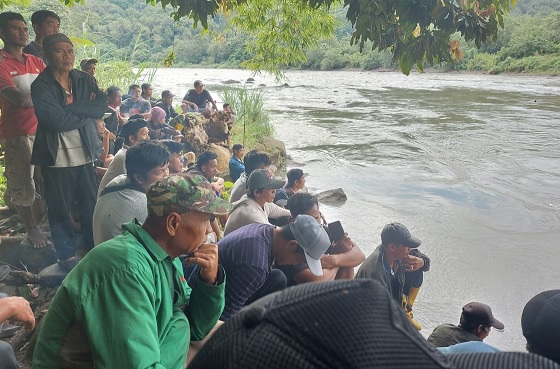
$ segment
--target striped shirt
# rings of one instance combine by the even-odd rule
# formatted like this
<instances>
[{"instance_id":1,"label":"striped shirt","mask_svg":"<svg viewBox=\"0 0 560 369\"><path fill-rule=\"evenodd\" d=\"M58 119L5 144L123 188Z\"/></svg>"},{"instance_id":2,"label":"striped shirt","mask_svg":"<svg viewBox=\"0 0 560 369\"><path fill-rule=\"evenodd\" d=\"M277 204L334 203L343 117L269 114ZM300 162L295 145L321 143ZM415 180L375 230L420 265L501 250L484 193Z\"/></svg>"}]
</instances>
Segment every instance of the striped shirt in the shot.
<instances>
[{"instance_id":1,"label":"striped shirt","mask_svg":"<svg viewBox=\"0 0 560 369\"><path fill-rule=\"evenodd\" d=\"M225 291L225 307L220 319L225 321L242 308L251 297L264 283L269 275L273 259L272 252L273 232L274 226L267 224L249 224L229 234L218 243L219 255L219 264L225 269L227 279Z\"/></svg>"}]
</instances>

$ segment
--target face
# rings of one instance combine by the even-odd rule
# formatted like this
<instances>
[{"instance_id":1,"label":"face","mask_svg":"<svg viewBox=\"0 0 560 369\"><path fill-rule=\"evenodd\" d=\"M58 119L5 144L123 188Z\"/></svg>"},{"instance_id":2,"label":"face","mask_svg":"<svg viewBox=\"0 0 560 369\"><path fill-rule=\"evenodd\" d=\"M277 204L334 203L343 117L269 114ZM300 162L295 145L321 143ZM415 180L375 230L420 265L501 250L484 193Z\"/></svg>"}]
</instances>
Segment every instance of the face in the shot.
<instances>
[{"instance_id":1,"label":"face","mask_svg":"<svg viewBox=\"0 0 560 369\"><path fill-rule=\"evenodd\" d=\"M137 132L135 137L134 138L130 140L131 144L133 145L137 144L137 143L145 140L149 140L149 131L147 127L143 127Z\"/></svg>"},{"instance_id":2,"label":"face","mask_svg":"<svg viewBox=\"0 0 560 369\"><path fill-rule=\"evenodd\" d=\"M312 216L315 219L321 224L323 224L322 218L319 210L318 205L313 205L310 209L305 212L304 214Z\"/></svg>"},{"instance_id":3,"label":"face","mask_svg":"<svg viewBox=\"0 0 560 369\"><path fill-rule=\"evenodd\" d=\"M72 70L74 66L75 58L74 49L72 45L68 43L64 42L58 42L49 48L45 55L50 68L51 66L54 70L68 72Z\"/></svg>"},{"instance_id":4,"label":"face","mask_svg":"<svg viewBox=\"0 0 560 369\"><path fill-rule=\"evenodd\" d=\"M49 17L45 20L44 20L42 24L38 25L34 25L33 27L36 34L42 36L43 38L47 36L52 34L59 33L60 26L60 22L55 18L51 17Z\"/></svg>"},{"instance_id":5,"label":"face","mask_svg":"<svg viewBox=\"0 0 560 369\"><path fill-rule=\"evenodd\" d=\"M295 187L297 190L302 189L305 187L306 179L305 181L305 176L302 176L300 180L296 180L294 183Z\"/></svg>"},{"instance_id":6,"label":"face","mask_svg":"<svg viewBox=\"0 0 560 369\"><path fill-rule=\"evenodd\" d=\"M151 170L147 173L146 178L142 178L137 175L135 175L136 180L141 187L142 187L145 192L151 184L161 179L169 174L168 164L164 164L166 165L156 167Z\"/></svg>"},{"instance_id":7,"label":"face","mask_svg":"<svg viewBox=\"0 0 560 369\"><path fill-rule=\"evenodd\" d=\"M151 97L153 92L153 88L150 86L145 89L143 94L147 97Z\"/></svg>"},{"instance_id":8,"label":"face","mask_svg":"<svg viewBox=\"0 0 560 369\"><path fill-rule=\"evenodd\" d=\"M400 245L394 247L395 256L400 259L404 258L409 255L411 249L408 247L404 245Z\"/></svg>"},{"instance_id":9,"label":"face","mask_svg":"<svg viewBox=\"0 0 560 369\"><path fill-rule=\"evenodd\" d=\"M215 177L216 176L218 172L218 168L217 159L212 159L204 166L202 166L202 170L205 175L209 178Z\"/></svg>"},{"instance_id":10,"label":"face","mask_svg":"<svg viewBox=\"0 0 560 369\"><path fill-rule=\"evenodd\" d=\"M181 173L183 168L182 167L182 155L178 153L171 153L170 157L169 166L169 171L171 174L176 173Z\"/></svg>"},{"instance_id":11,"label":"face","mask_svg":"<svg viewBox=\"0 0 560 369\"><path fill-rule=\"evenodd\" d=\"M261 200L264 202L268 202L272 203L274 200L275 195L276 191L277 190L273 189L263 188L260 193L256 193L256 198L257 200Z\"/></svg>"},{"instance_id":12,"label":"face","mask_svg":"<svg viewBox=\"0 0 560 369\"><path fill-rule=\"evenodd\" d=\"M86 70L84 71L92 76L92 77L95 76L96 70L96 65L95 63L92 63L88 64Z\"/></svg>"},{"instance_id":13,"label":"face","mask_svg":"<svg viewBox=\"0 0 560 369\"><path fill-rule=\"evenodd\" d=\"M165 104L170 105L172 104L173 100L173 96L171 95L169 96L168 96L162 99Z\"/></svg>"},{"instance_id":14,"label":"face","mask_svg":"<svg viewBox=\"0 0 560 369\"><path fill-rule=\"evenodd\" d=\"M195 92L198 94L202 93L202 92L204 89L204 85L198 85L200 86L195 86Z\"/></svg>"},{"instance_id":15,"label":"face","mask_svg":"<svg viewBox=\"0 0 560 369\"><path fill-rule=\"evenodd\" d=\"M228 105L228 107L227 105L224 109L224 112L228 113L232 113L233 111L232 112L232 107Z\"/></svg>"},{"instance_id":16,"label":"face","mask_svg":"<svg viewBox=\"0 0 560 369\"><path fill-rule=\"evenodd\" d=\"M178 255L185 254L190 254L198 250L203 243L205 243L207 231L209 224L210 214L195 212L188 212L190 213L179 215L173 212L168 218L168 223L170 222L169 217L173 218L171 221L175 230L173 237L169 244L174 254Z\"/></svg>"},{"instance_id":17,"label":"face","mask_svg":"<svg viewBox=\"0 0 560 369\"><path fill-rule=\"evenodd\" d=\"M120 91L114 94L116 95L111 96L108 98L109 104L110 106L117 107L121 105L122 103L122 95Z\"/></svg>"},{"instance_id":18,"label":"face","mask_svg":"<svg viewBox=\"0 0 560 369\"><path fill-rule=\"evenodd\" d=\"M242 149L244 148L240 149L235 152L235 156L240 159L244 156L244 149Z\"/></svg>"},{"instance_id":19,"label":"face","mask_svg":"<svg viewBox=\"0 0 560 369\"><path fill-rule=\"evenodd\" d=\"M0 35L5 45L12 45L20 47L25 47L27 44L29 36L29 32L27 26L23 21L17 20L9 20L7 26L6 30L0 30Z\"/></svg>"},{"instance_id":20,"label":"face","mask_svg":"<svg viewBox=\"0 0 560 369\"><path fill-rule=\"evenodd\" d=\"M138 87L136 87L131 90L130 91L130 95L133 100L138 100L141 96L141 89Z\"/></svg>"},{"instance_id":21,"label":"face","mask_svg":"<svg viewBox=\"0 0 560 369\"><path fill-rule=\"evenodd\" d=\"M103 134L106 127L105 122L102 120L96 120L96 124L98 132L101 136Z\"/></svg>"}]
</instances>

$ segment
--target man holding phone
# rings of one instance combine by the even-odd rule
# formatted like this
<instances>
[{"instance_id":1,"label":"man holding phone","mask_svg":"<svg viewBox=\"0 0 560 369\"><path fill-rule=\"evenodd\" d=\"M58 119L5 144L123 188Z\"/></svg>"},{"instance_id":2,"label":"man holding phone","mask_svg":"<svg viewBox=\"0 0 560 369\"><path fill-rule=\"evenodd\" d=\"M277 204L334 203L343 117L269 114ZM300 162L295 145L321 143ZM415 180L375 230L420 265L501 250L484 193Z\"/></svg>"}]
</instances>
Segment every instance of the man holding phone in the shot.
<instances>
[{"instance_id":1,"label":"man holding phone","mask_svg":"<svg viewBox=\"0 0 560 369\"><path fill-rule=\"evenodd\" d=\"M323 270L323 275L319 276L313 274L309 269L305 263L287 264L276 259L276 267L281 270L286 275L288 286L309 282L324 281L342 279L354 279L354 267L358 266L365 260L365 256L359 248L344 231L340 222L338 221L332 223L328 224L327 230L331 242L331 246L325 255L321 256L321 262ZM290 208L291 218L295 219L298 215L303 214L309 215L316 219L321 225L326 225L326 221L320 212L317 198L309 193L295 193L288 201L287 207Z\"/></svg>"}]
</instances>

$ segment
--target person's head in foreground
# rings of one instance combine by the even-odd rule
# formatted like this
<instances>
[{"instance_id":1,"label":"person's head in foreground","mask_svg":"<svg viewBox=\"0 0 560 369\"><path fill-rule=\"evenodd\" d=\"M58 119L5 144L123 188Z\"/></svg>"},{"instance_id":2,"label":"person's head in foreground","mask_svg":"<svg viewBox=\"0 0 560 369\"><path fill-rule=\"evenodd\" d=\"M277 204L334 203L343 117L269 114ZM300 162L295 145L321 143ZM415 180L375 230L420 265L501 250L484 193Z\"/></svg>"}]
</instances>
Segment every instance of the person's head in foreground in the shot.
<instances>
[{"instance_id":1,"label":"person's head in foreground","mask_svg":"<svg viewBox=\"0 0 560 369\"><path fill-rule=\"evenodd\" d=\"M145 192L152 183L164 177L169 174L170 153L165 146L160 143L152 141L143 141L127 150L126 155L125 164L128 180L136 185Z\"/></svg>"},{"instance_id":2,"label":"person's head in foreground","mask_svg":"<svg viewBox=\"0 0 560 369\"><path fill-rule=\"evenodd\" d=\"M544 356L560 364L560 289L541 292L533 297L524 307L521 319L521 323L523 334L527 341L526 347L529 352Z\"/></svg>"},{"instance_id":3,"label":"person's head in foreground","mask_svg":"<svg viewBox=\"0 0 560 369\"><path fill-rule=\"evenodd\" d=\"M462 309L459 326L464 329L483 340L489 335L492 327L499 331L503 331L504 327L504 324L493 316L491 308L487 305L479 302L472 302L465 305Z\"/></svg>"}]
</instances>

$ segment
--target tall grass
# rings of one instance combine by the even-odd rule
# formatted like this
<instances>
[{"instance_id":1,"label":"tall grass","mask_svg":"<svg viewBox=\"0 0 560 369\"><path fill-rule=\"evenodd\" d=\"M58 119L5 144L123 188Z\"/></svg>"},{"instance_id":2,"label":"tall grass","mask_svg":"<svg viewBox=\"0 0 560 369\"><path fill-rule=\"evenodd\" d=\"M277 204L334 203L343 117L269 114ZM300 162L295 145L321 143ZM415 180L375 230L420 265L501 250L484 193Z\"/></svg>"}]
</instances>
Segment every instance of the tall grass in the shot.
<instances>
[{"instance_id":1,"label":"tall grass","mask_svg":"<svg viewBox=\"0 0 560 369\"><path fill-rule=\"evenodd\" d=\"M0 206L5 206L4 199L4 193L6 190L6 179L4 176L4 165L2 161L0 164Z\"/></svg>"},{"instance_id":2,"label":"tall grass","mask_svg":"<svg viewBox=\"0 0 560 369\"><path fill-rule=\"evenodd\" d=\"M236 113L237 119L232 130L232 134L231 143L242 143L248 150L256 147L258 143L262 143L262 136L273 136L274 132L268 113L264 110L265 92L261 89L241 87L226 88L220 95L222 101L230 103Z\"/></svg>"}]
</instances>

